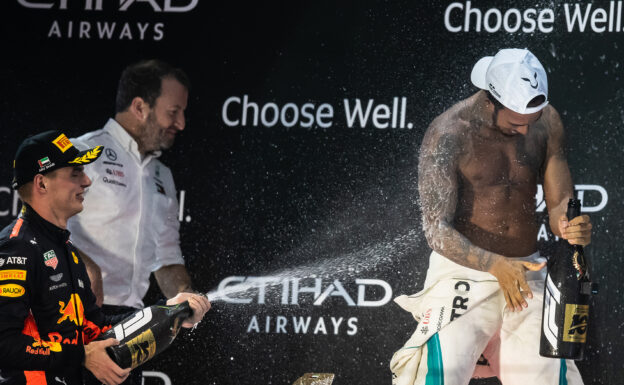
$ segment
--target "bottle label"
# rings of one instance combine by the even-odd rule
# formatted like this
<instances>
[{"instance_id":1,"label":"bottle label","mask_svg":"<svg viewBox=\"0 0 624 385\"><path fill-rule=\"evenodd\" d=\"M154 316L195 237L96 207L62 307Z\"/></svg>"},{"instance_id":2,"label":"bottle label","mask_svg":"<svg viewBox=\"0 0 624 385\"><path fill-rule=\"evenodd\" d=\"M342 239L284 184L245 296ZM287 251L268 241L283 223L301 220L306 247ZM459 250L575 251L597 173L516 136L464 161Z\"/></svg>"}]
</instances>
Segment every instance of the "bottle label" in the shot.
<instances>
[{"instance_id":1,"label":"bottle label","mask_svg":"<svg viewBox=\"0 0 624 385\"><path fill-rule=\"evenodd\" d=\"M544 335L552 347L552 348L557 349L559 345L558 340L559 329L556 322L555 317L561 302L561 294L552 280L550 274L547 274L544 302L543 323L542 328Z\"/></svg>"},{"instance_id":2,"label":"bottle label","mask_svg":"<svg viewBox=\"0 0 624 385\"><path fill-rule=\"evenodd\" d=\"M131 367L135 368L140 365L149 360L156 354L156 342L153 334L151 329L149 329L139 335L126 343L130 351L131 355L132 363Z\"/></svg>"},{"instance_id":3,"label":"bottle label","mask_svg":"<svg viewBox=\"0 0 624 385\"><path fill-rule=\"evenodd\" d=\"M150 322L152 318L152 314L151 307L149 307L144 309L137 312L132 316L118 324L114 328L115 338L123 342L123 340Z\"/></svg>"},{"instance_id":4,"label":"bottle label","mask_svg":"<svg viewBox=\"0 0 624 385\"><path fill-rule=\"evenodd\" d=\"M586 269L585 262L583 257L584 256L580 254L578 250L575 250L572 259L572 264L576 271L575 273L578 280L581 280L585 275Z\"/></svg>"},{"instance_id":5,"label":"bottle label","mask_svg":"<svg viewBox=\"0 0 624 385\"><path fill-rule=\"evenodd\" d=\"M589 316L589 305L570 304L566 304L564 326L563 341L568 342L581 343L585 343Z\"/></svg>"}]
</instances>

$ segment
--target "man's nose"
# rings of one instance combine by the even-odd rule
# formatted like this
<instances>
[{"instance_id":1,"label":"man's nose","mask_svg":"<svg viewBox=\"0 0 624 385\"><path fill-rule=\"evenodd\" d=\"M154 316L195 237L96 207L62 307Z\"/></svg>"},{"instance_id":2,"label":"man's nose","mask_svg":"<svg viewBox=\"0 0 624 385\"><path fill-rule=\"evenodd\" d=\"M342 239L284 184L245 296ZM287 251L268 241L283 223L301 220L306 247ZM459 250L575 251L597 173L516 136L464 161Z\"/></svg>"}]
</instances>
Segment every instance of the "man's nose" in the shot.
<instances>
[{"instance_id":1,"label":"man's nose","mask_svg":"<svg viewBox=\"0 0 624 385\"><path fill-rule=\"evenodd\" d=\"M180 112L176 117L174 124L175 127L180 131L184 130L185 126L185 116L183 112Z\"/></svg>"},{"instance_id":2,"label":"man's nose","mask_svg":"<svg viewBox=\"0 0 624 385\"><path fill-rule=\"evenodd\" d=\"M83 184L82 184L85 188L90 186L92 183L91 179L85 174L82 175L84 175Z\"/></svg>"}]
</instances>

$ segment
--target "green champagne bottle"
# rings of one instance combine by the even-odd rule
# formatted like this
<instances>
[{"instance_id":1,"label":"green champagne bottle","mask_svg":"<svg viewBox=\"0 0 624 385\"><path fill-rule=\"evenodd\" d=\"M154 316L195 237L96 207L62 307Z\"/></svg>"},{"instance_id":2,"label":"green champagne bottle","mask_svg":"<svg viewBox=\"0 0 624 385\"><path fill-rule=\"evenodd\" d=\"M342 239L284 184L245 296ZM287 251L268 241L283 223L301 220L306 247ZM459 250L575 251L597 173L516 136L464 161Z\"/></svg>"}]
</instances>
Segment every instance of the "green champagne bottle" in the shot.
<instances>
[{"instance_id":1,"label":"green champagne bottle","mask_svg":"<svg viewBox=\"0 0 624 385\"><path fill-rule=\"evenodd\" d=\"M556 252L548 261L544 295L542 330L540 344L540 355L547 357L579 360L583 359L588 327L590 294L596 289L590 282L588 268L582 246L569 244L567 240L561 239ZM576 199L570 199L568 205L567 216L570 221L580 215L581 203Z\"/></svg>"}]
</instances>

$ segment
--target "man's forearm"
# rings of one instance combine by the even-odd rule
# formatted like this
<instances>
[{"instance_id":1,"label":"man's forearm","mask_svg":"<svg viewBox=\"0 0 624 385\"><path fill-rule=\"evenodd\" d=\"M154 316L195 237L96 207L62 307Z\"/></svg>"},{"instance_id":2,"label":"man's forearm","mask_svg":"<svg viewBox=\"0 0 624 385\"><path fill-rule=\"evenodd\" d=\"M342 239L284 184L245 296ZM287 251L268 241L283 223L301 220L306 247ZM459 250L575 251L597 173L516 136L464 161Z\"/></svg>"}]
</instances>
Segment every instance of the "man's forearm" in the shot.
<instances>
[{"instance_id":1,"label":"man's forearm","mask_svg":"<svg viewBox=\"0 0 624 385\"><path fill-rule=\"evenodd\" d=\"M158 284L163 294L168 298L172 298L180 292L193 292L190 277L184 265L179 264L177 265L171 265L165 266L154 272Z\"/></svg>"},{"instance_id":2,"label":"man's forearm","mask_svg":"<svg viewBox=\"0 0 624 385\"><path fill-rule=\"evenodd\" d=\"M442 223L434 228L436 230L426 231L428 243L433 250L456 263L466 267L481 271L487 272L496 261L504 256L486 250L474 245L464 236L447 223Z\"/></svg>"},{"instance_id":3,"label":"man's forearm","mask_svg":"<svg viewBox=\"0 0 624 385\"><path fill-rule=\"evenodd\" d=\"M559 204L552 208L548 210L549 219L549 223L552 233L558 237L562 235L559 230L559 221L560 217L567 214L567 208L569 197L565 197L567 198L561 200ZM568 218L569 221L573 218Z\"/></svg>"}]
</instances>

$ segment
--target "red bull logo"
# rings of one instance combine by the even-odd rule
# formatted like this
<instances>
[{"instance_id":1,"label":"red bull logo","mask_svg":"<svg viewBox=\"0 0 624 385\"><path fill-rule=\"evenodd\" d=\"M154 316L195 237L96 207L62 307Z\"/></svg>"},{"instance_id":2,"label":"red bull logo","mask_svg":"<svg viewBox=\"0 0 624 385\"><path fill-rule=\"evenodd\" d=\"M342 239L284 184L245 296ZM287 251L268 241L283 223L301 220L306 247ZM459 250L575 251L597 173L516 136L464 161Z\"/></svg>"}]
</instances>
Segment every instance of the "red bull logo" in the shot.
<instances>
[{"instance_id":1,"label":"red bull logo","mask_svg":"<svg viewBox=\"0 0 624 385\"><path fill-rule=\"evenodd\" d=\"M63 301L59 301L60 308L59 312L61 316L56 323L59 324L66 320L72 322L78 326L80 326L83 324L84 316L84 307L80 297L78 294L72 293L70 299L66 305Z\"/></svg>"},{"instance_id":2,"label":"red bull logo","mask_svg":"<svg viewBox=\"0 0 624 385\"><path fill-rule=\"evenodd\" d=\"M31 354L48 355L50 354L50 351L55 352L61 352L62 350L61 344L58 342L50 341L36 340L32 345L32 347L28 346L26 348L26 352Z\"/></svg>"}]
</instances>

